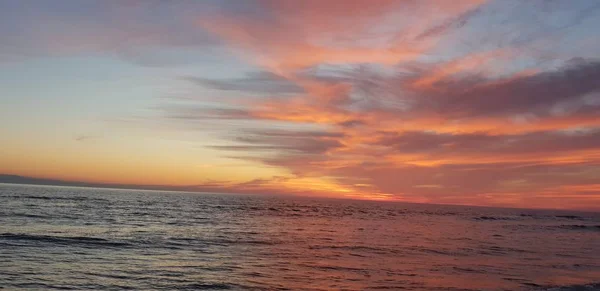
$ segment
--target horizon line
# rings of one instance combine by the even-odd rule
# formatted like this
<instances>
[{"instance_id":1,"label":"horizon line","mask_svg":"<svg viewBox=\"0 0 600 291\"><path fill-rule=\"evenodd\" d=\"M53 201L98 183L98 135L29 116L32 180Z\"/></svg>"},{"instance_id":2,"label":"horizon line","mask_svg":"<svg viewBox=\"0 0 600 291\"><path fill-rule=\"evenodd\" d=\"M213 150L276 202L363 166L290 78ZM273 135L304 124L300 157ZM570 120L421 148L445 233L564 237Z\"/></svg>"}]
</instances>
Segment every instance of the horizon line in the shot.
<instances>
[{"instance_id":1,"label":"horizon line","mask_svg":"<svg viewBox=\"0 0 600 291\"><path fill-rule=\"evenodd\" d=\"M358 197L313 196L290 193L284 194L243 192L217 191L204 191L196 189L190 189L185 187L193 187L193 185L182 186L172 185L149 185L129 184L90 182L65 180L27 176L11 174L0 174L0 184L11 185L37 186L60 187L90 188L114 190L154 191L157 192L173 192L195 194L226 195L260 196L323 199L361 201L426 205L470 207L485 208L507 209L530 210L570 211L583 212L600 213L600 209L562 208L530 208L514 206L501 206L468 204L434 203L392 200L361 199ZM8 178L12 178L12 181L8 180Z\"/></svg>"}]
</instances>

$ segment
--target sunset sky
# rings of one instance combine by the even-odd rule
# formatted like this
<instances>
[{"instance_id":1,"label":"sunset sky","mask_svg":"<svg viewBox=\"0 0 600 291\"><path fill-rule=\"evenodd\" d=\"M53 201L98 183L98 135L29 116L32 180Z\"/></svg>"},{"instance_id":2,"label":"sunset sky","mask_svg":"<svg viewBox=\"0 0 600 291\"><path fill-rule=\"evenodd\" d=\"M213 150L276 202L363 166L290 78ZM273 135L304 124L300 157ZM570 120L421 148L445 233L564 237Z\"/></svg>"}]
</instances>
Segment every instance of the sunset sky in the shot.
<instances>
[{"instance_id":1,"label":"sunset sky","mask_svg":"<svg viewBox=\"0 0 600 291\"><path fill-rule=\"evenodd\" d=\"M495 0L395 0L336 1L332 0L146 1L34 1L0 0L0 174L100 183L185 186L196 191L244 193L264 193L478 205L556 208L600 208L600 1L594 0Z\"/></svg>"}]
</instances>

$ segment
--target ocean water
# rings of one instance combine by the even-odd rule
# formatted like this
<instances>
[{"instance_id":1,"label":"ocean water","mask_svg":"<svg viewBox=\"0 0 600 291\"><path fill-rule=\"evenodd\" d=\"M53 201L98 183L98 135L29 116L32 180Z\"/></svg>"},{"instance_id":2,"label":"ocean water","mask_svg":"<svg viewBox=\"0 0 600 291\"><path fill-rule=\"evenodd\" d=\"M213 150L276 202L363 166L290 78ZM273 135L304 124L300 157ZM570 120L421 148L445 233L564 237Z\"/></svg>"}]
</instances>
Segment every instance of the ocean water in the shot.
<instances>
[{"instance_id":1,"label":"ocean water","mask_svg":"<svg viewBox=\"0 0 600 291\"><path fill-rule=\"evenodd\" d=\"M246 196L188 193L15 185L0 184L0 287L9 290L224 290L590 290L600 290L600 214L569 211L506 209L303 198Z\"/></svg>"}]
</instances>

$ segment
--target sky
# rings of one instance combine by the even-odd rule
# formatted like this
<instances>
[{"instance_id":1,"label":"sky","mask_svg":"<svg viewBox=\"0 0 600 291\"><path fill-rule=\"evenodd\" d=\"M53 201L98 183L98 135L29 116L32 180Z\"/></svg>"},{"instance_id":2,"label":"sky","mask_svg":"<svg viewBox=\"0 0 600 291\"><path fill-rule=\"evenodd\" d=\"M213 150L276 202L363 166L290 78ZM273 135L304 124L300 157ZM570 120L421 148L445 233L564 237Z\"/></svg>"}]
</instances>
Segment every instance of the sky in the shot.
<instances>
[{"instance_id":1,"label":"sky","mask_svg":"<svg viewBox=\"0 0 600 291\"><path fill-rule=\"evenodd\" d=\"M600 24L600 2L593 0L363 0L350 0L128 1L58 0L54 1L0 0L0 174L84 182L141 185L167 185L200 191L278 194L511 207L600 209L600 40L596 31Z\"/></svg>"}]
</instances>

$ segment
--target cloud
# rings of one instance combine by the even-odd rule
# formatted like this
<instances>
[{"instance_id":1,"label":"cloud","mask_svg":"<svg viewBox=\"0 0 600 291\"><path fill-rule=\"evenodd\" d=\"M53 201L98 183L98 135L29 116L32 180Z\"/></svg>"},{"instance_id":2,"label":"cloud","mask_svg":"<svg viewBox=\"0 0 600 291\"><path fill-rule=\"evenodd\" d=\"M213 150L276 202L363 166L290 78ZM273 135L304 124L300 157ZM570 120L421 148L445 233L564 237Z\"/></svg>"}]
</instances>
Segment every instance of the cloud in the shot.
<instances>
[{"instance_id":1,"label":"cloud","mask_svg":"<svg viewBox=\"0 0 600 291\"><path fill-rule=\"evenodd\" d=\"M205 31L191 29L194 19L199 16L196 11L204 11L210 13L210 2L200 5L192 2L175 4L171 2L157 1L58 1L30 4L17 1L3 1L0 5L0 36L3 40L0 49L0 55L7 61L18 61L34 57L86 55L102 53L114 54L119 57L138 64L155 66L182 62L177 56L157 53L158 48L181 48L218 46L218 40Z\"/></svg>"},{"instance_id":2,"label":"cloud","mask_svg":"<svg viewBox=\"0 0 600 291\"><path fill-rule=\"evenodd\" d=\"M472 74L462 78L446 78L417 93L421 96L428 96L418 106L417 111L430 111L445 112L451 118L488 116L495 115L509 115L531 113L535 114L548 115L553 107L562 102L572 101L594 92L600 91L600 84L596 81L600 76L600 63L596 61L584 61L579 64L566 66L559 69L525 76L505 79L495 80Z\"/></svg>"},{"instance_id":3,"label":"cloud","mask_svg":"<svg viewBox=\"0 0 600 291\"><path fill-rule=\"evenodd\" d=\"M563 155L571 156L574 152L600 149L600 129L594 129L579 131L555 131L533 132L522 134L512 134L492 135L484 133L469 133L463 134L457 133L413 132L391 133L383 133L377 144L391 149L400 153L419 153L438 158L451 157L458 160L464 160L468 163L476 162L465 159L465 155L477 159L483 159L490 157L500 160L509 156L516 156L526 160L527 158L544 160L550 156L557 157Z\"/></svg>"},{"instance_id":4,"label":"cloud","mask_svg":"<svg viewBox=\"0 0 600 291\"><path fill-rule=\"evenodd\" d=\"M417 41L413 38L431 25L480 6L485 1L471 0L453 1L451 5L438 1L397 1L379 0L375 3L358 1L339 1L259 1L259 5L265 10L259 14L242 14L227 12L208 18L202 18L197 22L200 26L224 39L231 47L258 64L286 76L292 71L325 63L335 64L348 63L373 63L392 64L406 60L414 59L434 44L435 40ZM385 44L374 47L355 45L358 40L375 40ZM391 33L374 33L375 26L388 29L394 28ZM414 18L416 12L427 17ZM399 11L403 11L402 15L394 15Z\"/></svg>"},{"instance_id":5,"label":"cloud","mask_svg":"<svg viewBox=\"0 0 600 291\"><path fill-rule=\"evenodd\" d=\"M195 77L183 77L183 79L207 88L222 91L235 91L243 93L258 94L268 94L279 95L303 93L304 89L296 84L283 77L268 71L257 72L247 73L245 77L236 79L231 79L219 80Z\"/></svg>"},{"instance_id":6,"label":"cloud","mask_svg":"<svg viewBox=\"0 0 600 291\"><path fill-rule=\"evenodd\" d=\"M435 25L425 30L416 37L416 39L421 39L439 36L444 34L450 31L458 29L466 25L471 18L478 14L482 10L478 7L466 11L437 25Z\"/></svg>"},{"instance_id":7,"label":"cloud","mask_svg":"<svg viewBox=\"0 0 600 291\"><path fill-rule=\"evenodd\" d=\"M343 137L342 133L323 132L315 131L294 131L272 130L268 131L264 130L243 131L235 135L234 141L243 144L238 145L213 146L213 148L230 151L246 152L265 151L270 151L275 152L279 155L321 155L335 149L343 146L339 140Z\"/></svg>"},{"instance_id":8,"label":"cloud","mask_svg":"<svg viewBox=\"0 0 600 291\"><path fill-rule=\"evenodd\" d=\"M248 123L222 133L227 144L213 147L235 157L283 169L293 175L284 181L255 180L250 183L254 188L295 187L293 181L305 178L326 177L327 185L318 190L338 194L427 202L468 203L498 205L519 205L529 203L536 197L541 205L557 206L553 188L589 185L600 166L600 123L597 118L600 65L596 60L581 58L557 60L554 66L521 66L517 63L526 55L536 57L533 51L524 50L522 46L497 46L433 56L448 39L474 29L471 25L498 7L479 1L462 1L452 8L440 2L385 1L371 10L345 5L336 6L328 2L264 1L260 14L237 17L222 16L199 22L201 26L221 37L231 48L266 72L237 79L216 80L194 79L196 83L215 90L250 92L264 97L250 101L233 100L227 105L193 108L162 108L169 116L184 115L187 120L237 120ZM398 9L432 12L432 16L414 19L407 15L408 23L384 22ZM596 199L597 192L591 190L574 198L584 202ZM269 129L255 129L249 122L258 122ZM319 129L307 132L306 125Z\"/></svg>"},{"instance_id":9,"label":"cloud","mask_svg":"<svg viewBox=\"0 0 600 291\"><path fill-rule=\"evenodd\" d=\"M136 2L62 3L53 7L42 5L28 10L12 2L0 11L19 11L20 19L0 18L22 29L17 33L0 24L3 41L0 55L69 55L111 52L140 64L159 65L182 59L167 57L166 63L157 58L153 48L191 48L190 52L212 52L205 48L217 46L251 65L253 71L233 77L201 77L181 72L179 78L203 88L198 93L216 95L169 102L156 107L167 122L214 133L223 141L209 146L227 156L277 168L282 175L255 178L245 182L209 181L197 184L195 189L220 191L302 193L416 201L500 205L525 205L538 199L539 206L556 206L559 196L573 206L599 199L596 180L600 169L600 62L594 58L599 46L590 33L599 6L592 1L564 4L558 2L461 0L457 1L415 0L333 1L258 0L231 2ZM46 25L31 27L34 19ZM79 19L84 14L92 17Z\"/></svg>"},{"instance_id":10,"label":"cloud","mask_svg":"<svg viewBox=\"0 0 600 291\"><path fill-rule=\"evenodd\" d=\"M79 135L74 138L75 140L76 141L81 142L86 141L88 140L97 138L97 136L87 135Z\"/></svg>"}]
</instances>

